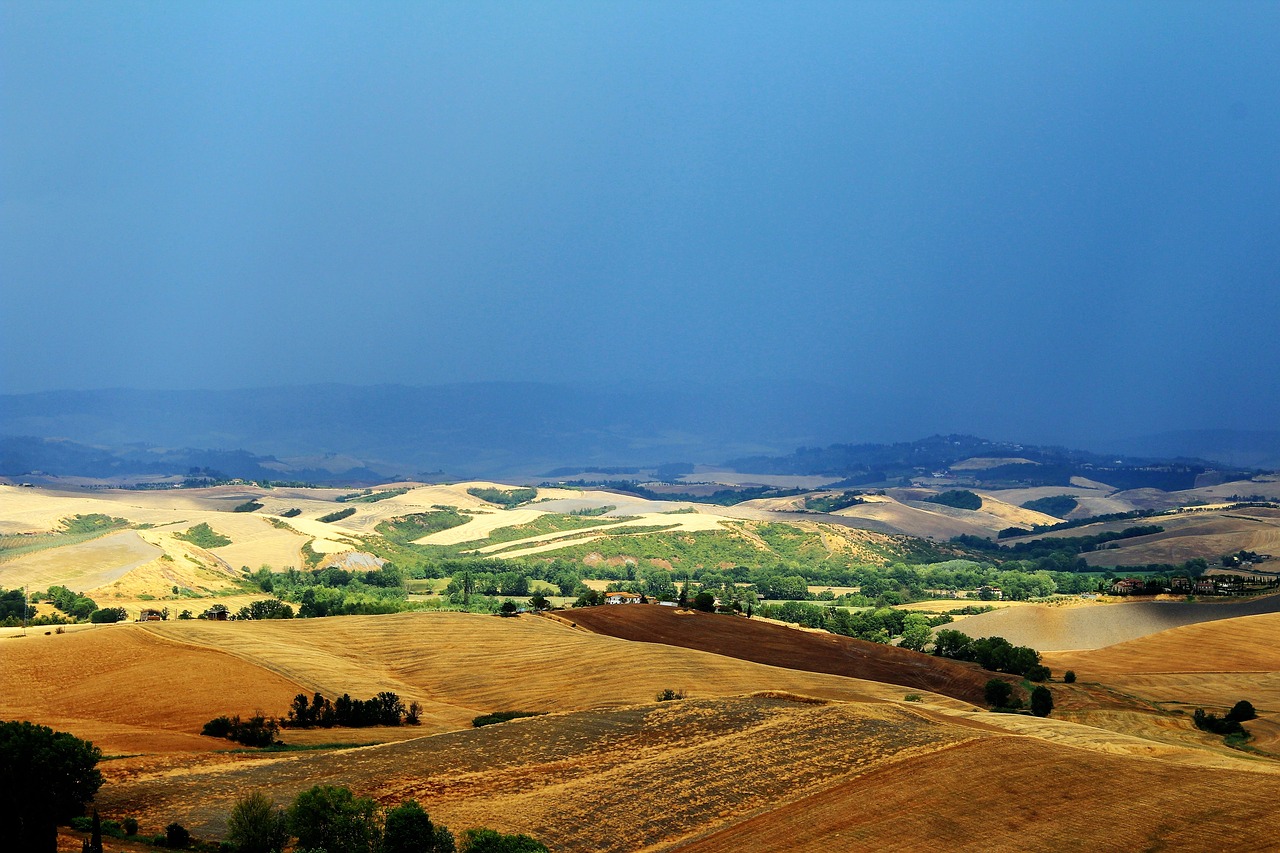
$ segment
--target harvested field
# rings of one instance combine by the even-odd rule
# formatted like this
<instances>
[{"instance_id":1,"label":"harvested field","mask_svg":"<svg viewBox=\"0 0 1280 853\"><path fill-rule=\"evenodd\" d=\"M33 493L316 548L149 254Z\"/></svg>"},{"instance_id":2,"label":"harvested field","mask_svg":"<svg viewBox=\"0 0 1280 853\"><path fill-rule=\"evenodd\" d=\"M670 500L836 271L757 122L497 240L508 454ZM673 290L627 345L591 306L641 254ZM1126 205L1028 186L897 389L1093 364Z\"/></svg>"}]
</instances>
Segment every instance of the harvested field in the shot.
<instances>
[{"instance_id":1,"label":"harvested field","mask_svg":"<svg viewBox=\"0 0 1280 853\"><path fill-rule=\"evenodd\" d=\"M1154 634L1180 626L1261 614L1280 612L1280 594L1230 602L1141 601L1062 607L1032 605L966 617L960 630L973 637L1002 636L1016 645L1028 645L1042 652L1075 649L1096 649Z\"/></svg>"},{"instance_id":2,"label":"harvested field","mask_svg":"<svg viewBox=\"0 0 1280 853\"><path fill-rule=\"evenodd\" d=\"M985 684L993 676L973 666L897 648L826 633L802 631L736 616L677 610L669 607L635 605L586 608L572 612L573 623L595 632L629 640L690 648L778 667L866 679L944 694L970 703L981 704Z\"/></svg>"},{"instance_id":3,"label":"harvested field","mask_svg":"<svg viewBox=\"0 0 1280 853\"><path fill-rule=\"evenodd\" d=\"M43 590L52 585L63 585L79 591L95 588L114 581L163 554L161 549L143 540L136 531L126 530L78 544L31 553L0 564L0 587L13 589L27 584L32 590Z\"/></svg>"},{"instance_id":4,"label":"harvested field","mask_svg":"<svg viewBox=\"0 0 1280 853\"><path fill-rule=\"evenodd\" d=\"M220 833L232 804L247 790L261 789L283 802L314 784L344 784L391 805L412 796L428 804L432 817L457 830L478 824L533 834L554 850L623 853L644 849L667 849L674 842L817 792L836 782L885 766L893 766L988 733L961 722L944 721L898 706L797 701L783 696L757 695L713 700L689 700L535 718L400 743L327 754L303 754L195 771L178 778L138 778L107 786L100 800L107 813L137 813L148 826L176 820L201 833Z\"/></svg>"},{"instance_id":5,"label":"harvested field","mask_svg":"<svg viewBox=\"0 0 1280 853\"><path fill-rule=\"evenodd\" d=\"M0 669L5 675L6 688L0 692L0 719L26 719L90 739L109 753L208 750L220 742L199 736L201 725L218 714L249 714L258 709L283 709L301 689L296 682L223 652L173 642L134 625L120 624L45 636L31 631L27 637L0 640Z\"/></svg>"},{"instance_id":6,"label":"harvested field","mask_svg":"<svg viewBox=\"0 0 1280 853\"><path fill-rule=\"evenodd\" d=\"M748 850L829 851L834 850L915 851L921 848L976 851L1068 850L1170 850L1276 849L1273 797L1280 795L1280 777L1232 770L1192 768L1053 745L1027 737L968 741L906 762L880 768L673 849L688 853L731 853ZM1094 805L1106 803L1105 817Z\"/></svg>"}]
</instances>

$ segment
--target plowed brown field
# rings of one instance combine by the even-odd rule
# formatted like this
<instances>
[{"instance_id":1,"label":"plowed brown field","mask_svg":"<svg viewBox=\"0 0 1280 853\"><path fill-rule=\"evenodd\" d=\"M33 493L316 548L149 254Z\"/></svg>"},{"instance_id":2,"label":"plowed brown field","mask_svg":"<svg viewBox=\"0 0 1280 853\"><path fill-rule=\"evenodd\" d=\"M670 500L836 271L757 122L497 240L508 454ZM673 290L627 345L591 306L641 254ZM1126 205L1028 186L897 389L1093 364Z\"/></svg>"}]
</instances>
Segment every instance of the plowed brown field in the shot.
<instances>
[{"instance_id":1,"label":"plowed brown field","mask_svg":"<svg viewBox=\"0 0 1280 853\"><path fill-rule=\"evenodd\" d=\"M820 632L800 631L771 623L723 614L709 614L658 606L631 605L598 607L572 611L566 618L591 631L623 639L696 649L778 667L841 675L932 691L981 705L985 683L994 675L969 665L893 647Z\"/></svg>"}]
</instances>

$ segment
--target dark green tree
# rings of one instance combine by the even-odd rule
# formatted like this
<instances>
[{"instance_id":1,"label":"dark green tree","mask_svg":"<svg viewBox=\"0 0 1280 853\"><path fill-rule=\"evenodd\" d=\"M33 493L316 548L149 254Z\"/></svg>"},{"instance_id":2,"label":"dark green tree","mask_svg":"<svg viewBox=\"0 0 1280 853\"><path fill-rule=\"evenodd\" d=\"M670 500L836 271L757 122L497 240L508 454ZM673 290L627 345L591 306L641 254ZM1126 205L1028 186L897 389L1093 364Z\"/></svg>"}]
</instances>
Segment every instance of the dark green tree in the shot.
<instances>
[{"instance_id":1,"label":"dark green tree","mask_svg":"<svg viewBox=\"0 0 1280 853\"><path fill-rule=\"evenodd\" d=\"M445 827L433 824L427 813L416 800L408 800L386 813L381 853L442 853L455 849L452 836Z\"/></svg>"},{"instance_id":2,"label":"dark green tree","mask_svg":"<svg viewBox=\"0 0 1280 853\"><path fill-rule=\"evenodd\" d=\"M986 684L984 690L984 697L988 705L995 708L1006 707L1012 695L1013 687L1008 682L1000 679L991 679Z\"/></svg>"},{"instance_id":3,"label":"dark green tree","mask_svg":"<svg viewBox=\"0 0 1280 853\"><path fill-rule=\"evenodd\" d=\"M229 816L227 827L227 839L239 853L277 853L282 850L288 839L287 819L283 810L267 795L259 791L255 791L236 803Z\"/></svg>"},{"instance_id":4,"label":"dark green tree","mask_svg":"<svg viewBox=\"0 0 1280 853\"><path fill-rule=\"evenodd\" d=\"M1052 711L1054 704L1051 691L1046 687L1042 685L1038 685L1032 691L1030 699L1031 709L1034 715L1040 717L1048 717Z\"/></svg>"},{"instance_id":5,"label":"dark green tree","mask_svg":"<svg viewBox=\"0 0 1280 853\"><path fill-rule=\"evenodd\" d=\"M88 846L89 853L103 853L101 825L99 814L96 808L92 812L91 834Z\"/></svg>"},{"instance_id":6,"label":"dark green tree","mask_svg":"<svg viewBox=\"0 0 1280 853\"><path fill-rule=\"evenodd\" d=\"M1235 704L1231 710L1224 717L1225 720L1237 723L1254 719L1257 717L1256 711L1253 705L1247 700L1241 700Z\"/></svg>"},{"instance_id":7,"label":"dark green tree","mask_svg":"<svg viewBox=\"0 0 1280 853\"><path fill-rule=\"evenodd\" d=\"M174 849L184 849L189 846L191 839L189 831L183 826L176 822L174 822L165 827L165 846Z\"/></svg>"},{"instance_id":8,"label":"dark green tree","mask_svg":"<svg viewBox=\"0 0 1280 853\"><path fill-rule=\"evenodd\" d=\"M41 853L56 850L56 825L80 814L102 784L102 777L96 766L102 752L91 743L62 732L23 721L0 722L0 821L6 844L11 849Z\"/></svg>"},{"instance_id":9,"label":"dark green tree","mask_svg":"<svg viewBox=\"0 0 1280 853\"><path fill-rule=\"evenodd\" d=\"M693 603L693 607L698 610L705 612L713 612L715 608L715 596L711 593L705 590L699 592L694 598Z\"/></svg>"},{"instance_id":10,"label":"dark green tree","mask_svg":"<svg viewBox=\"0 0 1280 853\"><path fill-rule=\"evenodd\" d=\"M1065 683L1075 683L1076 679L1076 673L1072 670L1066 670L1063 675L1063 679Z\"/></svg>"},{"instance_id":11,"label":"dark green tree","mask_svg":"<svg viewBox=\"0 0 1280 853\"><path fill-rule=\"evenodd\" d=\"M376 848L380 837L377 805L372 799L355 797L348 788L335 786L316 786L299 794L288 811L288 826L301 848L321 848L330 853L369 853Z\"/></svg>"}]
</instances>

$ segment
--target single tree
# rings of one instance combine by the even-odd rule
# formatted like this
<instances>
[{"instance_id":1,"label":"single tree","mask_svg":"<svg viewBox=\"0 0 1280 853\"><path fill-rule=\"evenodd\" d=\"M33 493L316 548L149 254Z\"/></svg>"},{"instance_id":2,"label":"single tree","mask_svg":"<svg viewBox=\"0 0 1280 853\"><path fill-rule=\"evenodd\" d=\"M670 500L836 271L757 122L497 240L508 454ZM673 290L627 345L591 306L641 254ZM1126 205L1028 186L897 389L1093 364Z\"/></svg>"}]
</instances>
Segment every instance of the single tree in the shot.
<instances>
[{"instance_id":1,"label":"single tree","mask_svg":"<svg viewBox=\"0 0 1280 853\"><path fill-rule=\"evenodd\" d=\"M1040 717L1048 717L1052 711L1054 704L1051 691L1046 687L1042 685L1038 685L1032 691L1030 699L1031 709L1034 715Z\"/></svg>"},{"instance_id":2,"label":"single tree","mask_svg":"<svg viewBox=\"0 0 1280 853\"><path fill-rule=\"evenodd\" d=\"M715 596L711 593L705 590L699 592L694 598L693 607L699 611L708 612L713 612L715 608Z\"/></svg>"},{"instance_id":3,"label":"single tree","mask_svg":"<svg viewBox=\"0 0 1280 853\"><path fill-rule=\"evenodd\" d=\"M283 810L267 795L259 791L255 791L236 803L229 816L227 827L227 840L241 853L277 853L282 850L288 839L287 819Z\"/></svg>"},{"instance_id":4,"label":"single tree","mask_svg":"<svg viewBox=\"0 0 1280 853\"><path fill-rule=\"evenodd\" d=\"M381 853L443 853L454 850L453 838L445 827L433 824L427 813L416 800L408 800L386 813Z\"/></svg>"},{"instance_id":5,"label":"single tree","mask_svg":"<svg viewBox=\"0 0 1280 853\"><path fill-rule=\"evenodd\" d=\"M1006 681L999 679L991 679L986 684L984 690L984 696L988 705L995 708L1002 708L1008 704L1013 692L1013 686Z\"/></svg>"},{"instance_id":6,"label":"single tree","mask_svg":"<svg viewBox=\"0 0 1280 853\"><path fill-rule=\"evenodd\" d=\"M189 831L183 826L176 822L174 822L165 827L165 846L172 849L184 849L189 846L191 839Z\"/></svg>"},{"instance_id":7,"label":"single tree","mask_svg":"<svg viewBox=\"0 0 1280 853\"><path fill-rule=\"evenodd\" d=\"M1075 683L1076 679L1076 673L1072 670L1066 670L1063 675L1063 679L1065 683Z\"/></svg>"},{"instance_id":8,"label":"single tree","mask_svg":"<svg viewBox=\"0 0 1280 853\"><path fill-rule=\"evenodd\" d=\"M88 847L89 853L103 853L101 823L98 811L95 807L92 813L91 835L89 840Z\"/></svg>"},{"instance_id":9,"label":"single tree","mask_svg":"<svg viewBox=\"0 0 1280 853\"><path fill-rule=\"evenodd\" d=\"M899 645L913 651L922 651L931 639L931 629L928 623L928 618L921 614L912 613L907 615L904 620L904 625Z\"/></svg>"},{"instance_id":10,"label":"single tree","mask_svg":"<svg viewBox=\"0 0 1280 853\"><path fill-rule=\"evenodd\" d=\"M1241 700L1235 704L1231 710L1225 715L1224 719L1234 722L1241 722L1255 719L1257 716L1254 706L1247 700Z\"/></svg>"},{"instance_id":11,"label":"single tree","mask_svg":"<svg viewBox=\"0 0 1280 853\"><path fill-rule=\"evenodd\" d=\"M0 827L4 828L5 846L11 849L40 853L56 850L57 825L81 814L102 783L102 777L95 766L101 757L101 751L91 743L62 732L23 721L0 722Z\"/></svg>"},{"instance_id":12,"label":"single tree","mask_svg":"<svg viewBox=\"0 0 1280 853\"><path fill-rule=\"evenodd\" d=\"M371 853L379 842L378 807L372 799L355 797L348 788L333 786L316 786L299 794L288 811L288 825L300 848L322 848L329 853Z\"/></svg>"}]
</instances>

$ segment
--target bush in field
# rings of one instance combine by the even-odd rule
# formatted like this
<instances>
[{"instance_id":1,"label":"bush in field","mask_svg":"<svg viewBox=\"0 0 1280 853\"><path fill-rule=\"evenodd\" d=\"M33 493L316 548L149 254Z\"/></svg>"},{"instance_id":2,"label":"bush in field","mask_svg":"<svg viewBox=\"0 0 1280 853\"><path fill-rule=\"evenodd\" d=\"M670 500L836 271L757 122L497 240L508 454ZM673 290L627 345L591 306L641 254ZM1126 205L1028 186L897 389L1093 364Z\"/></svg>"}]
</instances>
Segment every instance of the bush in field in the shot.
<instances>
[{"instance_id":1,"label":"bush in field","mask_svg":"<svg viewBox=\"0 0 1280 853\"><path fill-rule=\"evenodd\" d=\"M693 603L694 609L705 612L713 612L715 608L715 597L712 593L705 591L701 591L694 596Z\"/></svg>"},{"instance_id":2,"label":"bush in field","mask_svg":"<svg viewBox=\"0 0 1280 853\"><path fill-rule=\"evenodd\" d=\"M444 826L433 824L427 813L416 800L407 800L396 808L388 810L385 817L381 853L453 853L455 846L453 836Z\"/></svg>"},{"instance_id":3,"label":"bush in field","mask_svg":"<svg viewBox=\"0 0 1280 853\"><path fill-rule=\"evenodd\" d=\"M521 834L505 835L490 829L480 828L466 830L462 835L460 853L548 853L548 848L531 837Z\"/></svg>"},{"instance_id":4,"label":"bush in field","mask_svg":"<svg viewBox=\"0 0 1280 853\"><path fill-rule=\"evenodd\" d=\"M1048 688L1042 685L1038 685L1032 690L1030 701L1032 713L1036 716L1041 717L1047 717L1053 710L1054 704L1051 692Z\"/></svg>"},{"instance_id":5,"label":"bush in field","mask_svg":"<svg viewBox=\"0 0 1280 853\"><path fill-rule=\"evenodd\" d=\"M275 802L262 792L255 791L236 803L232 810L227 823L227 840L240 853L280 853L289 839L287 820L284 810L278 807Z\"/></svg>"},{"instance_id":6,"label":"bush in field","mask_svg":"<svg viewBox=\"0 0 1280 853\"><path fill-rule=\"evenodd\" d=\"M189 831L179 823L174 822L165 827L165 846L174 849L184 849L189 846L191 839Z\"/></svg>"},{"instance_id":7,"label":"bush in field","mask_svg":"<svg viewBox=\"0 0 1280 853\"><path fill-rule=\"evenodd\" d=\"M1065 683L1075 683L1076 679L1076 673L1072 670L1066 670L1063 675L1063 679Z\"/></svg>"},{"instance_id":8,"label":"bush in field","mask_svg":"<svg viewBox=\"0 0 1280 853\"><path fill-rule=\"evenodd\" d=\"M181 539L202 548L209 549L228 545L232 543L231 539L215 531L206 523L201 523L192 527L184 533L174 533L175 538Z\"/></svg>"}]
</instances>

